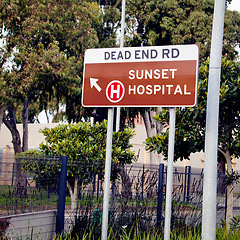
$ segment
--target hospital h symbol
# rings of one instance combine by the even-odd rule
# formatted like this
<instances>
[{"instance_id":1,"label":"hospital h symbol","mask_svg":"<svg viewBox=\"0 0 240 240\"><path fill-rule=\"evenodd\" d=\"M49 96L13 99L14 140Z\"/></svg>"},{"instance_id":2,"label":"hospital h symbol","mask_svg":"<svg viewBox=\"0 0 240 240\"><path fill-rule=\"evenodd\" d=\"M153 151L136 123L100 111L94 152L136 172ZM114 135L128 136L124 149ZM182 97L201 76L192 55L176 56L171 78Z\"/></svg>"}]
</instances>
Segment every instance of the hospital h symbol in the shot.
<instances>
[{"instance_id":1,"label":"hospital h symbol","mask_svg":"<svg viewBox=\"0 0 240 240\"><path fill-rule=\"evenodd\" d=\"M114 92L116 95L117 93L117 97L115 98L119 98L120 96L120 86L118 83L117 88L118 89L114 89L114 85L111 85L111 97L110 97L112 100Z\"/></svg>"}]
</instances>

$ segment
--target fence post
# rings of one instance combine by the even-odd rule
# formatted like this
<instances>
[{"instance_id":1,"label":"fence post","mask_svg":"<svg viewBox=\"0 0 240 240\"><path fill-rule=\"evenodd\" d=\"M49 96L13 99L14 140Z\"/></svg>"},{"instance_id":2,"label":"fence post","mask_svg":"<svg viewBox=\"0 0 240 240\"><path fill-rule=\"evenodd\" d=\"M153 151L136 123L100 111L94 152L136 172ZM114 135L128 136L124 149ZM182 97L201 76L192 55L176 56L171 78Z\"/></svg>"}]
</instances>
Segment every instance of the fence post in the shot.
<instances>
[{"instance_id":1,"label":"fence post","mask_svg":"<svg viewBox=\"0 0 240 240\"><path fill-rule=\"evenodd\" d=\"M185 202L186 198L186 193L187 179L187 166L185 166L184 179L184 191L183 202Z\"/></svg>"},{"instance_id":2,"label":"fence post","mask_svg":"<svg viewBox=\"0 0 240 240\"><path fill-rule=\"evenodd\" d=\"M188 166L187 177L187 204L189 202L190 198L190 191L191 177L191 166Z\"/></svg>"},{"instance_id":3,"label":"fence post","mask_svg":"<svg viewBox=\"0 0 240 240\"><path fill-rule=\"evenodd\" d=\"M144 186L145 176L144 178L145 170L145 166L143 163L143 167L142 180L142 201L144 197Z\"/></svg>"},{"instance_id":4,"label":"fence post","mask_svg":"<svg viewBox=\"0 0 240 240\"><path fill-rule=\"evenodd\" d=\"M93 197L95 193L95 190L96 186L95 188L96 182L96 174L94 174L93 181Z\"/></svg>"},{"instance_id":5,"label":"fence post","mask_svg":"<svg viewBox=\"0 0 240 240\"><path fill-rule=\"evenodd\" d=\"M58 207L57 214L56 233L58 234L62 234L64 230L64 221L65 217L64 216L65 208L66 190L67 172L67 156L62 156L61 159L61 168L60 177L59 190Z\"/></svg>"},{"instance_id":6,"label":"fence post","mask_svg":"<svg viewBox=\"0 0 240 240\"><path fill-rule=\"evenodd\" d=\"M191 166L185 166L185 171L184 176L185 174L184 185L184 197L183 201L189 202L190 193L190 189L191 173Z\"/></svg>"},{"instance_id":7,"label":"fence post","mask_svg":"<svg viewBox=\"0 0 240 240\"><path fill-rule=\"evenodd\" d=\"M13 163L12 173L12 177L11 186L15 185L14 184L14 177L16 176L15 173L15 163Z\"/></svg>"},{"instance_id":8,"label":"fence post","mask_svg":"<svg viewBox=\"0 0 240 240\"><path fill-rule=\"evenodd\" d=\"M163 194L163 186L164 168L164 164L160 163L162 164L159 164L159 168L158 185L158 195L157 212L157 226L160 227L162 214L162 210Z\"/></svg>"},{"instance_id":9,"label":"fence post","mask_svg":"<svg viewBox=\"0 0 240 240\"><path fill-rule=\"evenodd\" d=\"M224 208L225 212L224 217L226 218L224 218L226 222L227 218L227 188L225 185L225 207ZM225 176L224 176L226 180L226 173L224 173Z\"/></svg>"},{"instance_id":10,"label":"fence post","mask_svg":"<svg viewBox=\"0 0 240 240\"><path fill-rule=\"evenodd\" d=\"M97 202L99 199L99 183L100 185L99 180L99 176L98 174L97 187Z\"/></svg>"}]
</instances>

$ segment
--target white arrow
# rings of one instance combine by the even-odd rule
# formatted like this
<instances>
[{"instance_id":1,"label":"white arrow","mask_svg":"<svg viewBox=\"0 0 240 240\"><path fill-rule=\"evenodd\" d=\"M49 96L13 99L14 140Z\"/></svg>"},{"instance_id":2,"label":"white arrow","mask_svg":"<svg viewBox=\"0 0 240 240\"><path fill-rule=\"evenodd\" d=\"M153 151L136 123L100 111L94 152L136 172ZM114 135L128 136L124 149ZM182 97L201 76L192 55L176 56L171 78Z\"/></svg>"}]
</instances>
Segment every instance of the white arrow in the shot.
<instances>
[{"instance_id":1,"label":"white arrow","mask_svg":"<svg viewBox=\"0 0 240 240\"><path fill-rule=\"evenodd\" d=\"M90 78L90 84L92 89L93 87L93 86L100 92L102 89L101 88L97 83L98 79L92 78Z\"/></svg>"}]
</instances>

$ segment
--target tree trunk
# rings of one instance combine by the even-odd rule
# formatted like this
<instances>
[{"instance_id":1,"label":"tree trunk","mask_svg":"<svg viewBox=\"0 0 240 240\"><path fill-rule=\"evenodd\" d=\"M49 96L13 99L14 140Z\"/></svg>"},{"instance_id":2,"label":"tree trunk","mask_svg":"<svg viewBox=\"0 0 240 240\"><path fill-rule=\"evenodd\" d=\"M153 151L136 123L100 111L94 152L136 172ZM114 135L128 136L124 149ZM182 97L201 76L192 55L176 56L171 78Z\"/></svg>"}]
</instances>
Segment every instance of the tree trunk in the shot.
<instances>
[{"instance_id":1,"label":"tree trunk","mask_svg":"<svg viewBox=\"0 0 240 240\"><path fill-rule=\"evenodd\" d=\"M226 191L227 197L227 202L226 219L226 224L227 230L230 230L231 220L233 217L233 190L234 188L233 184L229 184L231 185L227 185L227 193ZM233 171L232 166L231 157L228 151L225 155L227 164L227 170L230 175Z\"/></svg>"},{"instance_id":2,"label":"tree trunk","mask_svg":"<svg viewBox=\"0 0 240 240\"><path fill-rule=\"evenodd\" d=\"M6 108L6 104L5 103L3 104L2 105L0 109L0 132L1 130L1 126L3 119L4 112Z\"/></svg>"},{"instance_id":3,"label":"tree trunk","mask_svg":"<svg viewBox=\"0 0 240 240\"><path fill-rule=\"evenodd\" d=\"M147 136L148 138L156 135L160 132L162 131L162 126L160 122L154 121L153 117L155 116L155 112L151 110L147 111L146 109L145 111L142 117L143 117L144 122ZM150 164L159 164L160 159L160 155L156 153L152 152L150 152ZM157 109L156 113L158 114L161 110L161 108L157 108Z\"/></svg>"},{"instance_id":4,"label":"tree trunk","mask_svg":"<svg viewBox=\"0 0 240 240\"><path fill-rule=\"evenodd\" d=\"M116 200L117 186L117 179L115 179L112 183L112 189L111 204L110 208L112 212L113 217L115 214L116 208L117 198Z\"/></svg>"},{"instance_id":5,"label":"tree trunk","mask_svg":"<svg viewBox=\"0 0 240 240\"><path fill-rule=\"evenodd\" d=\"M8 120L4 117L3 116L3 121L6 126L10 131L12 135L12 141L15 155L22 152L20 135L16 125L16 121L14 105L13 104L8 108L9 116L9 120ZM16 167L15 186L15 192L16 196L23 198L26 197L27 192L26 191L26 177L22 170L21 164L20 160L16 158Z\"/></svg>"},{"instance_id":6,"label":"tree trunk","mask_svg":"<svg viewBox=\"0 0 240 240\"><path fill-rule=\"evenodd\" d=\"M75 224L75 221L77 213L78 203L79 184L78 182L79 182L78 178L75 178L74 183L73 189L69 182L68 180L67 182L67 186L70 194L71 200L71 216L72 228Z\"/></svg>"},{"instance_id":7,"label":"tree trunk","mask_svg":"<svg viewBox=\"0 0 240 240\"><path fill-rule=\"evenodd\" d=\"M46 108L45 111L44 109L47 120L47 123L49 123L49 118Z\"/></svg>"},{"instance_id":8,"label":"tree trunk","mask_svg":"<svg viewBox=\"0 0 240 240\"><path fill-rule=\"evenodd\" d=\"M28 109L29 103L27 99L24 103L23 112L22 110L23 124L23 142L22 151L24 152L28 150Z\"/></svg>"},{"instance_id":9,"label":"tree trunk","mask_svg":"<svg viewBox=\"0 0 240 240\"><path fill-rule=\"evenodd\" d=\"M163 125L158 121L156 121L156 131L158 135L163 129ZM162 107L157 107L156 114L158 115L161 111L162 113Z\"/></svg>"},{"instance_id":10,"label":"tree trunk","mask_svg":"<svg viewBox=\"0 0 240 240\"><path fill-rule=\"evenodd\" d=\"M12 104L9 108L8 106L9 117L8 121L5 117L3 117L3 121L6 126L10 131L12 135L12 141L14 149L14 153L16 154L22 152L21 145L21 141L19 132L16 125L16 119L14 105Z\"/></svg>"},{"instance_id":11,"label":"tree trunk","mask_svg":"<svg viewBox=\"0 0 240 240\"><path fill-rule=\"evenodd\" d=\"M222 195L222 196L226 194L226 188L224 184L225 178L225 171L226 173L225 164L225 157L223 158L221 154L221 158L219 153L217 168L218 176L217 189L217 193Z\"/></svg>"}]
</instances>

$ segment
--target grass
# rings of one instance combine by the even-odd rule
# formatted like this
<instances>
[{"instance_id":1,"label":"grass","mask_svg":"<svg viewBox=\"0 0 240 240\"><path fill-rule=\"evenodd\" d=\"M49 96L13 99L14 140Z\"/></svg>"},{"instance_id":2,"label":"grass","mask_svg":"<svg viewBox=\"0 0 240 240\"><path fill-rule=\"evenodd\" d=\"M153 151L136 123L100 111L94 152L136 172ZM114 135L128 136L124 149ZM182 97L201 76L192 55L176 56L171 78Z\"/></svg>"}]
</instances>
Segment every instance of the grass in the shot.
<instances>
[{"instance_id":1,"label":"grass","mask_svg":"<svg viewBox=\"0 0 240 240\"><path fill-rule=\"evenodd\" d=\"M109 234L107 240L164 240L164 232L159 229L154 229L143 231L137 227L127 232L123 229L122 234L118 236L115 233L113 229L109 229ZM190 229L187 228L183 229L178 229L174 228L171 230L170 237L171 240L201 240L201 227L200 226ZM216 230L216 240L240 240L240 231L236 229L229 231L227 231L225 227L218 227ZM100 240L100 237L95 237L92 230L84 233L83 236L79 237L80 236L72 237L69 235L65 235L55 236L52 240ZM32 233L27 239L31 240L32 238L33 240ZM3 238L0 239L7 240ZM48 238L45 240L50 240Z\"/></svg>"},{"instance_id":2,"label":"grass","mask_svg":"<svg viewBox=\"0 0 240 240\"><path fill-rule=\"evenodd\" d=\"M43 210L52 209L52 207L56 207L58 202L58 194L54 193L50 193L46 190L44 189L40 189L33 187L28 187L26 196L23 197L15 196L14 191L14 186L0 186L0 213L2 212L3 215L10 214L22 213L35 211L40 209Z\"/></svg>"},{"instance_id":3,"label":"grass","mask_svg":"<svg viewBox=\"0 0 240 240\"><path fill-rule=\"evenodd\" d=\"M123 230L123 232L120 236L116 236L113 230L111 229L110 228L109 233L108 240L163 240L164 238L164 232L158 229L155 229L147 231L142 231L141 229L137 228L133 229L133 228L128 232L127 232ZM201 240L201 230L200 226L192 229L172 229L170 237L171 240ZM228 232L225 227L218 227L216 230L216 240L239 240L240 238L240 231L236 229L233 230ZM97 240L100 238L95 238L91 230L89 233L85 233L82 237L78 237L72 238L66 235L64 239L69 240ZM54 240L61 240L63 239L62 235L61 237L55 237Z\"/></svg>"},{"instance_id":4,"label":"grass","mask_svg":"<svg viewBox=\"0 0 240 240\"><path fill-rule=\"evenodd\" d=\"M14 186L0 186L0 205L5 205L6 203L6 201L10 201L14 202L17 198L20 202L20 199L23 203L28 203L30 199L33 202L37 203L46 202L51 202L49 203L55 205L57 204L58 194L54 193L48 193L48 191L44 189L43 188L39 189L35 187L28 187L26 197L19 199L19 197L15 197L14 194Z\"/></svg>"},{"instance_id":5,"label":"grass","mask_svg":"<svg viewBox=\"0 0 240 240\"><path fill-rule=\"evenodd\" d=\"M172 206L175 207L185 207L191 209L199 209L201 208L197 207L194 205L193 204L181 201L175 202L177 201L172 201Z\"/></svg>"},{"instance_id":6,"label":"grass","mask_svg":"<svg viewBox=\"0 0 240 240\"><path fill-rule=\"evenodd\" d=\"M240 239L240 231L236 229L232 229L231 231L227 231L226 227L225 226L223 227L217 228L216 235L216 239L219 240L236 240Z\"/></svg>"}]
</instances>

